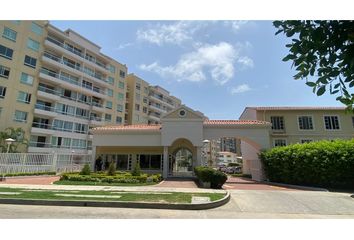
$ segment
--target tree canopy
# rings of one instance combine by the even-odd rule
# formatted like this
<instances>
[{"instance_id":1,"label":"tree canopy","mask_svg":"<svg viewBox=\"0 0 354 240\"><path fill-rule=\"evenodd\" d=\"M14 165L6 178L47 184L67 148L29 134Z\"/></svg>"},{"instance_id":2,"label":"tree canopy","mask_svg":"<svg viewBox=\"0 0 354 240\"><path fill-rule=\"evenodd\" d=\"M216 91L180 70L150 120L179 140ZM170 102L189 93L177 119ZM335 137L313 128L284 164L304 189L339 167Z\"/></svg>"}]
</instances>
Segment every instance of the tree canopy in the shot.
<instances>
[{"instance_id":1,"label":"tree canopy","mask_svg":"<svg viewBox=\"0 0 354 240\"><path fill-rule=\"evenodd\" d=\"M301 79L305 79L308 86L313 88L313 92L320 96L328 91L332 94L337 96L336 100L340 101L347 106L347 109L354 111L354 94L350 91L354 86L354 21L336 21L332 20L324 21L274 21L273 24L278 30L275 34L284 33L288 38L292 38L291 43L286 45L289 50L289 54L283 58L283 61L292 61L297 73L293 76L296 80ZM308 80L309 75L318 79L313 82Z\"/></svg>"},{"instance_id":2,"label":"tree canopy","mask_svg":"<svg viewBox=\"0 0 354 240\"><path fill-rule=\"evenodd\" d=\"M18 147L22 145L26 146L27 148L28 144L28 140L24 138L25 134L25 132L23 129L19 128L15 128L9 127L10 128L6 128L5 131L0 132L0 152L4 152L3 153L7 151L7 145L5 141L6 139L11 138L15 140L16 141L12 144L10 146L9 152L12 153L18 152L17 151Z\"/></svg>"}]
</instances>

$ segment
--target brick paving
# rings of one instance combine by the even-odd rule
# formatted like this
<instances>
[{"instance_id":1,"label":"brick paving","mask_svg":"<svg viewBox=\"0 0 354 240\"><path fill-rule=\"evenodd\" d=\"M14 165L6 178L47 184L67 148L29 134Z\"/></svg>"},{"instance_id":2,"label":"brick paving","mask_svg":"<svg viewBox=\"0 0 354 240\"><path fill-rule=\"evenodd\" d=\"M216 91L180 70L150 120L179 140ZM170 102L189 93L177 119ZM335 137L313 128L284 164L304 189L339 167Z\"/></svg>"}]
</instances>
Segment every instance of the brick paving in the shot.
<instances>
[{"instance_id":1,"label":"brick paving","mask_svg":"<svg viewBox=\"0 0 354 240\"><path fill-rule=\"evenodd\" d=\"M223 189L228 190L279 190L288 191L299 190L296 189L285 187L274 186L262 183L257 182L250 179L237 177L229 177L226 183L223 185ZM0 187L2 183L3 184L17 184L40 185L50 185L55 181L59 180L60 176L37 176L35 177L21 177L7 178L6 181L0 181ZM148 188L154 187L163 188L172 188L170 189L176 188L197 189L198 187L193 180L175 179L167 179L156 185L150 186L145 186Z\"/></svg>"},{"instance_id":2,"label":"brick paving","mask_svg":"<svg viewBox=\"0 0 354 240\"><path fill-rule=\"evenodd\" d=\"M6 178L6 180L4 181L0 181L0 185L3 184L22 184L41 185L48 185L52 184L52 182L58 181L60 177L58 176L43 176L39 177L35 176L37 177L20 177Z\"/></svg>"},{"instance_id":3,"label":"brick paving","mask_svg":"<svg viewBox=\"0 0 354 240\"><path fill-rule=\"evenodd\" d=\"M160 187L177 188L198 188L198 187L194 181L190 180L165 180L163 181L157 185L156 186L156 187Z\"/></svg>"},{"instance_id":4,"label":"brick paving","mask_svg":"<svg viewBox=\"0 0 354 240\"><path fill-rule=\"evenodd\" d=\"M258 182L250 179L238 177L230 177L230 175L228 179L226 182L223 186L223 189L228 190L236 189L237 190L273 190L292 191L296 190L298 191L300 189L295 189L287 187L272 186L272 185L267 184Z\"/></svg>"}]
</instances>

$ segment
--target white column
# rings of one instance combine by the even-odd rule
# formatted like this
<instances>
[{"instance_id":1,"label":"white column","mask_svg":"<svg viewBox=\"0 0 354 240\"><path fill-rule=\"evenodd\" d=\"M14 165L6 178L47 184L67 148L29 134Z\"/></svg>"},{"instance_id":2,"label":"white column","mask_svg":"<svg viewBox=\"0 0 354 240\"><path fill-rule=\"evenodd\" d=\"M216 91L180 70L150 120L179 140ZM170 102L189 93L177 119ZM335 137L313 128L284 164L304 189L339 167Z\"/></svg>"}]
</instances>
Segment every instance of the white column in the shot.
<instances>
[{"instance_id":1,"label":"white column","mask_svg":"<svg viewBox=\"0 0 354 240\"><path fill-rule=\"evenodd\" d=\"M196 164L195 162L194 167L197 166L201 166L202 164L202 152L201 148L203 147L197 147L197 153Z\"/></svg>"},{"instance_id":2,"label":"white column","mask_svg":"<svg viewBox=\"0 0 354 240\"><path fill-rule=\"evenodd\" d=\"M169 164L168 147L168 146L164 146L164 150L163 159L164 163L163 164L163 177L165 180L168 176Z\"/></svg>"},{"instance_id":3,"label":"white column","mask_svg":"<svg viewBox=\"0 0 354 240\"><path fill-rule=\"evenodd\" d=\"M91 166L90 166L92 171L96 170L95 169L96 159L96 146L94 145L92 145L92 152L91 157L92 155L91 160Z\"/></svg>"}]
</instances>

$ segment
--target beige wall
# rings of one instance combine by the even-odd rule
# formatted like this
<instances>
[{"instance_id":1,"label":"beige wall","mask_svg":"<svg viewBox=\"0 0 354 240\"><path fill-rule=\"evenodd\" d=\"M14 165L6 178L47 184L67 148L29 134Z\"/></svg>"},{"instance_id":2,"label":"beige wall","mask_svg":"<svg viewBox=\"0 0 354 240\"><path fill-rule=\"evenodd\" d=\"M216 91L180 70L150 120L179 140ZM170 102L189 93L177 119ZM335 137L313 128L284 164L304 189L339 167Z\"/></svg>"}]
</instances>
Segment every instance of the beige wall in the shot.
<instances>
[{"instance_id":1,"label":"beige wall","mask_svg":"<svg viewBox=\"0 0 354 240\"><path fill-rule=\"evenodd\" d=\"M40 57L43 50L43 43L47 33L45 27L48 21L33 21L37 24L43 27L43 32L40 36L31 31L31 27L32 21L20 21L19 25L12 21L0 21L0 33L2 36L5 27L9 28L17 32L17 36L15 42L3 37L0 37L0 44L13 50L13 55L12 60L0 57L0 65L10 68L10 75L8 79L0 77L0 86L6 87L6 94L4 99L0 99L0 106L2 110L0 117L0 131L2 131L8 127L21 128L26 131L25 137L29 140L32 123L34 108L36 101L36 95L38 83L38 70L40 69L41 65ZM27 122L18 122L14 121L14 114L16 110L27 112ZM31 100L29 104L17 101L18 92L21 91L31 94ZM24 65L24 61L25 55L32 57L37 59L36 67L35 69ZM33 85L24 84L20 82L22 72L30 75L34 77ZM40 50L37 52L27 47L28 37L40 43ZM26 149L18 149L24 151Z\"/></svg>"},{"instance_id":2,"label":"beige wall","mask_svg":"<svg viewBox=\"0 0 354 240\"><path fill-rule=\"evenodd\" d=\"M127 122L127 124L131 125L132 124L147 124L148 122L148 104L149 102L148 97L149 93L148 95L149 84L145 81L133 74L129 74L127 78L127 84L129 88L127 103L128 107ZM141 87L140 86L140 90L136 90L136 84L139 83ZM140 106L140 107L138 112L135 108L136 103ZM140 96L140 100L136 98L138 93ZM146 113L142 112L145 107L146 109ZM144 98L147 100L145 104L144 102Z\"/></svg>"},{"instance_id":3,"label":"beige wall","mask_svg":"<svg viewBox=\"0 0 354 240\"><path fill-rule=\"evenodd\" d=\"M257 112L257 120L264 120L270 122L270 116L283 116L285 125L285 133L276 133L273 131L271 131L271 143L273 147L273 141L278 138L287 140L287 144L297 143L301 142L301 139L311 139L315 141L323 139L335 139L337 138L350 139L354 137L354 129L352 120L353 114L346 114L344 110L302 110L280 111L272 110L274 111L266 111L265 114L262 110ZM325 130L324 117L326 115L335 115L339 117L340 130ZM299 116L312 116L314 128L314 130L299 130L298 119Z\"/></svg>"}]
</instances>

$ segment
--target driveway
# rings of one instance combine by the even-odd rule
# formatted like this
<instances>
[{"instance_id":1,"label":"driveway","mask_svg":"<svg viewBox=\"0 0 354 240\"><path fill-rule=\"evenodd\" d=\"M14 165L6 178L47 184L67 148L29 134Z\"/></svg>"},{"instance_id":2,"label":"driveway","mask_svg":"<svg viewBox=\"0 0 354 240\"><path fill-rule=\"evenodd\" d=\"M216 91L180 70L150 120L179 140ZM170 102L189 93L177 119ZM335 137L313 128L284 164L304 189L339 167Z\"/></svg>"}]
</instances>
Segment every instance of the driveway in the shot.
<instances>
[{"instance_id":1,"label":"driveway","mask_svg":"<svg viewBox=\"0 0 354 240\"><path fill-rule=\"evenodd\" d=\"M349 194L328 192L300 191L240 190L230 190L231 194L231 198L230 202L223 206L218 208L206 210L172 210L121 208L72 207L54 206L9 205L4 204L0 204L0 218L58 218L88 219L93 218L120 219L144 219L149 218L182 219L224 219L251 218L255 219L284 218L345 218L354 219L354 198L351 198Z\"/></svg>"}]
</instances>

